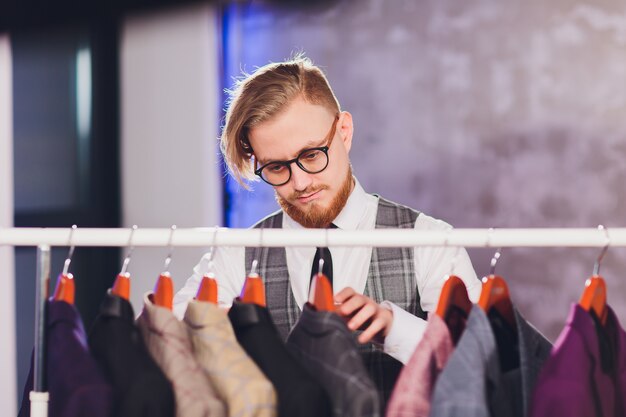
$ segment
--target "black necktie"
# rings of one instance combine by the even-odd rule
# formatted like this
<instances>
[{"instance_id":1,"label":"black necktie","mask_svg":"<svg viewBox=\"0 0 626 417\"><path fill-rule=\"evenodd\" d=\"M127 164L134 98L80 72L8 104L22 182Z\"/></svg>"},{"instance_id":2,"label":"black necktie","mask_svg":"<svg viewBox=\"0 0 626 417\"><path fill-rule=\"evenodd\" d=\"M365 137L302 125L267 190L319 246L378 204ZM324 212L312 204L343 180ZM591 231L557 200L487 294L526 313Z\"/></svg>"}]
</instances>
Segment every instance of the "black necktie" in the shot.
<instances>
[{"instance_id":1,"label":"black necktie","mask_svg":"<svg viewBox=\"0 0 626 417\"><path fill-rule=\"evenodd\" d=\"M332 288L333 286L333 270L332 257L329 249L325 247L317 247L314 258L311 271L311 283L313 278L319 271L319 263L320 259L324 259L323 267L321 272L326 275ZM329 228L338 228L334 224L330 224Z\"/></svg>"}]
</instances>

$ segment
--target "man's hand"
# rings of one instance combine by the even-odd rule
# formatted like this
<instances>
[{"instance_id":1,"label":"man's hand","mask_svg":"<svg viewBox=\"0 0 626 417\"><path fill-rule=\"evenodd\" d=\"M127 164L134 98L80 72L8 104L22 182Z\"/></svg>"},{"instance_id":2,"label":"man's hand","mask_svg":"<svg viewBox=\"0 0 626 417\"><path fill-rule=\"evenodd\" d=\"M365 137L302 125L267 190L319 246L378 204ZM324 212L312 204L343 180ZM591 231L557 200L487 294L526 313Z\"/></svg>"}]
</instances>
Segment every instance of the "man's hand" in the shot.
<instances>
[{"instance_id":1,"label":"man's hand","mask_svg":"<svg viewBox=\"0 0 626 417\"><path fill-rule=\"evenodd\" d=\"M336 310L338 314L348 320L347 324L349 329L353 331L359 329L364 331L358 338L359 343L364 344L375 338L377 342L383 342L385 337L388 335L393 319L393 315L391 311L381 306L373 300L361 294L356 293L354 289L347 287L334 296L335 302L340 304Z\"/></svg>"}]
</instances>

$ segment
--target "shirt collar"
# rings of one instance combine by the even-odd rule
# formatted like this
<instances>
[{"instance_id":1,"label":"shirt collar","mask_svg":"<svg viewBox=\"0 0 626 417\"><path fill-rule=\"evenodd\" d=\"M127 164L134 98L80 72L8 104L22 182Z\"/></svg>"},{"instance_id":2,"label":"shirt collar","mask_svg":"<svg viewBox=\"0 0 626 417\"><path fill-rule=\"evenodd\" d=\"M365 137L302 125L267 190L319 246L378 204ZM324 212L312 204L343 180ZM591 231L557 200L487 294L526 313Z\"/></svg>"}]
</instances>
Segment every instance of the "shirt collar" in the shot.
<instances>
[{"instance_id":1,"label":"shirt collar","mask_svg":"<svg viewBox=\"0 0 626 417\"><path fill-rule=\"evenodd\" d=\"M368 195L354 176L354 187L344 207L337 217L331 222L340 229L347 230L356 230L364 215L365 217L368 200ZM285 213L283 227L290 229L302 229L303 227Z\"/></svg>"}]
</instances>

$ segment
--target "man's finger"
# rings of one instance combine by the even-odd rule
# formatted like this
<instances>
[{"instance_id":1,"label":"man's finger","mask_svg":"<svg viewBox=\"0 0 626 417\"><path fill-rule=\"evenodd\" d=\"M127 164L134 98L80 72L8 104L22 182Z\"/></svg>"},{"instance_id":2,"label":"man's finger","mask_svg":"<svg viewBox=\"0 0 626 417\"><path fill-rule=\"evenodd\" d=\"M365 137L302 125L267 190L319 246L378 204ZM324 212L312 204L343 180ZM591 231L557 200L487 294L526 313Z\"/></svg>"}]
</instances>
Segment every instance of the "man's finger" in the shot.
<instances>
[{"instance_id":1,"label":"man's finger","mask_svg":"<svg viewBox=\"0 0 626 417\"><path fill-rule=\"evenodd\" d=\"M350 287L346 287L336 294L334 296L334 300L339 303L343 303L348 299L354 295L356 293L354 289Z\"/></svg>"},{"instance_id":2,"label":"man's finger","mask_svg":"<svg viewBox=\"0 0 626 417\"><path fill-rule=\"evenodd\" d=\"M365 297L355 294L347 300L341 305L336 310L338 314L345 317L351 315L361 308L367 301Z\"/></svg>"},{"instance_id":3,"label":"man's finger","mask_svg":"<svg viewBox=\"0 0 626 417\"><path fill-rule=\"evenodd\" d=\"M355 330L361 326L365 322L376 314L377 308L376 304L368 303L362 307L348 323L348 327L352 330Z\"/></svg>"},{"instance_id":4,"label":"man's finger","mask_svg":"<svg viewBox=\"0 0 626 417\"><path fill-rule=\"evenodd\" d=\"M386 326L386 320L379 317L374 320L368 328L359 335L358 339L359 343L364 344L370 341L380 333L381 333Z\"/></svg>"}]
</instances>

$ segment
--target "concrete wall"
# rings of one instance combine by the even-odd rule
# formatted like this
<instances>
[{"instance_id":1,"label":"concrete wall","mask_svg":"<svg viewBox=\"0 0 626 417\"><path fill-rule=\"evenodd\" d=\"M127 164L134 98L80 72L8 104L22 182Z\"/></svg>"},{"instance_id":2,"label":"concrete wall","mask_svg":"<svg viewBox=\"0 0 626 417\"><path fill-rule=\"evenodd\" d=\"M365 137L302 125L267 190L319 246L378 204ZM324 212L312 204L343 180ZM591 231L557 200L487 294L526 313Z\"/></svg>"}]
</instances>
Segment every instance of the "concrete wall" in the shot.
<instances>
[{"instance_id":1,"label":"concrete wall","mask_svg":"<svg viewBox=\"0 0 626 417\"><path fill-rule=\"evenodd\" d=\"M3 404L3 412L7 415L17 415L16 401L17 397L15 326L15 285L14 252L13 248L0 246L0 277L2 277L2 291L0 291L0 332L2 339L0 346L0 376L0 404ZM13 227L13 151L12 74L10 41L8 35L0 34L0 228Z\"/></svg>"},{"instance_id":2,"label":"concrete wall","mask_svg":"<svg viewBox=\"0 0 626 417\"><path fill-rule=\"evenodd\" d=\"M206 4L153 14L129 17L124 21L121 45L121 145L123 224L128 228L136 223L140 227L168 227L175 224L179 227L213 226L222 222L221 184L217 145L219 106L219 67L217 17L213 8ZM168 252L167 248L138 248L135 252L129 268L132 278L131 300L137 314L141 309L143 293L153 289ZM191 249L177 248L172 259L171 271L176 291L192 273L192 268L200 259L203 249Z\"/></svg>"},{"instance_id":3,"label":"concrete wall","mask_svg":"<svg viewBox=\"0 0 626 417\"><path fill-rule=\"evenodd\" d=\"M448 0L414 1L352 0L324 3L308 10L247 6L232 10L231 17L238 20L236 43L232 48L231 73L285 58L300 49L325 69L343 107L354 115L355 133L351 157L356 175L366 189L446 220L458 227L569 227L624 226L626 157L626 6L620 0L547 2L536 0L509 2L486 0L463 2ZM577 301L599 251L594 249L517 249L505 250L496 271L508 281L513 298L524 315L549 337L554 340L562 328L571 302ZM622 321L626 321L625 250L613 249L608 252L602 271L609 287L609 301ZM239 216L242 224L275 208L271 191L260 183L255 192L260 203ZM492 250L471 250L477 274L487 274ZM234 198L244 203L252 198L241 190Z\"/></svg>"}]
</instances>

